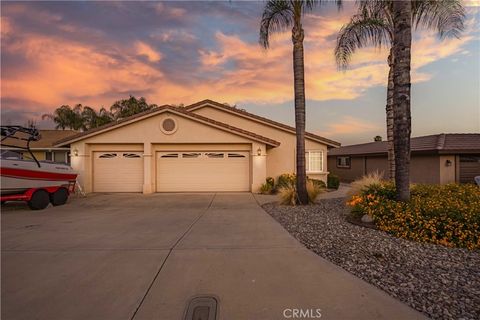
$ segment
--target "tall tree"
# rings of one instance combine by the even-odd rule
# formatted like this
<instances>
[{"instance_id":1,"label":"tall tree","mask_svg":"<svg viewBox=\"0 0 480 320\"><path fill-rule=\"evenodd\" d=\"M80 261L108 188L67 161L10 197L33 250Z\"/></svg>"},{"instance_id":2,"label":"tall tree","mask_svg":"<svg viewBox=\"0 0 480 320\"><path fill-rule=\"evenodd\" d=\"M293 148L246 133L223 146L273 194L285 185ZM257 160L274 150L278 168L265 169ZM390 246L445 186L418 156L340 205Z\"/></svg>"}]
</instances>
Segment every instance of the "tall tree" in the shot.
<instances>
[{"instance_id":1,"label":"tall tree","mask_svg":"<svg viewBox=\"0 0 480 320\"><path fill-rule=\"evenodd\" d=\"M346 69L353 54L358 49L370 45L381 47L385 45L389 46L389 52L388 60L389 69L387 91L386 115L387 129L389 173L391 179L395 178L395 162L393 136L393 95L394 91L393 66L393 56L392 52L394 31L393 18L393 3L389 1L380 2L370 1L361 1L357 13L351 18L350 22L342 27L337 38L335 53L337 64L342 69ZM422 26L436 30L440 39L447 37L458 37L464 28L465 11L460 0L424 0L412 2L412 21L414 27Z\"/></svg>"},{"instance_id":2,"label":"tall tree","mask_svg":"<svg viewBox=\"0 0 480 320\"><path fill-rule=\"evenodd\" d=\"M138 99L131 95L130 95L128 99L125 99L117 101L110 107L110 111L111 111L115 119L121 119L127 117L146 111L150 110L158 106L154 104L149 105L146 101L144 97Z\"/></svg>"},{"instance_id":3,"label":"tall tree","mask_svg":"<svg viewBox=\"0 0 480 320\"><path fill-rule=\"evenodd\" d=\"M63 105L58 108L51 114L43 114L41 119L51 119L55 124L55 128L64 130L66 129L79 130L83 128L83 123L81 115L81 109L82 109L81 105L76 105L73 109L68 105Z\"/></svg>"},{"instance_id":4,"label":"tall tree","mask_svg":"<svg viewBox=\"0 0 480 320\"><path fill-rule=\"evenodd\" d=\"M308 196L306 188L305 138L305 89L304 66L304 49L303 45L304 37L304 30L302 24L302 18L305 13L311 11L314 7L323 1L318 0L316 1L282 0L270 0L266 2L260 25L260 33L259 42L263 48L268 49L270 42L270 37L272 33L283 32L291 28L293 47L294 96L295 107L296 147L296 186L298 199L296 200L300 204L308 204ZM336 1L338 5L342 1Z\"/></svg>"},{"instance_id":5,"label":"tall tree","mask_svg":"<svg viewBox=\"0 0 480 320\"><path fill-rule=\"evenodd\" d=\"M393 45L393 80L394 84L393 101L394 127L393 134L394 138L395 162L395 174L396 196L398 201L408 201L410 197L409 179L410 175L410 147L411 125L411 81L410 77L411 65L411 43L412 33L411 29L412 11L411 1L393 1L392 11L393 15L394 36Z\"/></svg>"}]
</instances>

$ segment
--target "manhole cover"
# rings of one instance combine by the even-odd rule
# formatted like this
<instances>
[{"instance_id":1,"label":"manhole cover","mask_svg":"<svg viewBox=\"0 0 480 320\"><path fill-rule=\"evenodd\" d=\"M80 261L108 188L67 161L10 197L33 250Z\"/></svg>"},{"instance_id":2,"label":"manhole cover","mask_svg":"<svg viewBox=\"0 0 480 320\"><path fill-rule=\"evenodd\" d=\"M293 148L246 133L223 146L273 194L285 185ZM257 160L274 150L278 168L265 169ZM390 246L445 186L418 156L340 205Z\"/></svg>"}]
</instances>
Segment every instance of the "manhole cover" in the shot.
<instances>
[{"instance_id":1,"label":"manhole cover","mask_svg":"<svg viewBox=\"0 0 480 320\"><path fill-rule=\"evenodd\" d=\"M191 299L187 307L186 315L184 320L215 320L217 317L217 298L210 296L199 296Z\"/></svg>"}]
</instances>

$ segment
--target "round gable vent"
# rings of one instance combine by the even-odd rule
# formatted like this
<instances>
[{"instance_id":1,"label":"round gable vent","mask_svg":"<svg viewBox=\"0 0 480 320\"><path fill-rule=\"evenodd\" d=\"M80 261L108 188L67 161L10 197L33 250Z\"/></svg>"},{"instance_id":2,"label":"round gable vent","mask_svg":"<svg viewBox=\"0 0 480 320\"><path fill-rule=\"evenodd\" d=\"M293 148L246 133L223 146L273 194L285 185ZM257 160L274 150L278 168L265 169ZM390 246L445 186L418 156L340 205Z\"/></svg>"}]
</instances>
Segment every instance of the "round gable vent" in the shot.
<instances>
[{"instance_id":1,"label":"round gable vent","mask_svg":"<svg viewBox=\"0 0 480 320\"><path fill-rule=\"evenodd\" d=\"M160 128L163 133L168 134L173 134L177 129L177 125L176 121L172 118L165 118L161 123L161 124Z\"/></svg>"}]
</instances>

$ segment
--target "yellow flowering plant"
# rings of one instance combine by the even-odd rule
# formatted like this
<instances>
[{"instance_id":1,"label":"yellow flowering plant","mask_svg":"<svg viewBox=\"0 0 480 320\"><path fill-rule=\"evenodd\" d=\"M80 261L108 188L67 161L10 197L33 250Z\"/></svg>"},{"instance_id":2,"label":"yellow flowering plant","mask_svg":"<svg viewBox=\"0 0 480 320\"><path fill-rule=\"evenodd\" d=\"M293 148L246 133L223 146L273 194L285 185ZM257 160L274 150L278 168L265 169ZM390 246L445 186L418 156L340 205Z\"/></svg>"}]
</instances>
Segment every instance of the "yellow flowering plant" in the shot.
<instances>
[{"instance_id":1,"label":"yellow flowering plant","mask_svg":"<svg viewBox=\"0 0 480 320\"><path fill-rule=\"evenodd\" d=\"M371 215L376 225L379 229L398 237L420 242L426 242L438 244L450 247L459 247L471 249L480 249L480 188L474 185L465 184L431 185L413 185L411 189L411 200L407 203L398 202L394 200L395 190L394 185L388 181L364 187L359 195L354 195L346 203L351 209L352 215L360 217L366 214Z\"/></svg>"}]
</instances>

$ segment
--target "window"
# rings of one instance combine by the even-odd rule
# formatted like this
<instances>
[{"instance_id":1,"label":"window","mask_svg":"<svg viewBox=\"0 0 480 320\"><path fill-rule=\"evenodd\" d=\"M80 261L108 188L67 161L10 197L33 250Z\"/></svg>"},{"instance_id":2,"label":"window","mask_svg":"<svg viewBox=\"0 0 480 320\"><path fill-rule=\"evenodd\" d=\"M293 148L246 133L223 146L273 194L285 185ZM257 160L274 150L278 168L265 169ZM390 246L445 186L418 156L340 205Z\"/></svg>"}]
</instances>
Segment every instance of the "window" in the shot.
<instances>
[{"instance_id":1,"label":"window","mask_svg":"<svg viewBox=\"0 0 480 320\"><path fill-rule=\"evenodd\" d=\"M245 158L245 156L241 154L235 153L228 153L228 158Z\"/></svg>"},{"instance_id":2,"label":"window","mask_svg":"<svg viewBox=\"0 0 480 320\"><path fill-rule=\"evenodd\" d=\"M66 152L62 151L57 151L53 153L54 162L61 163L66 163Z\"/></svg>"},{"instance_id":3,"label":"window","mask_svg":"<svg viewBox=\"0 0 480 320\"><path fill-rule=\"evenodd\" d=\"M323 172L323 152L321 151L308 151L305 153L306 163L306 171L309 173L314 173Z\"/></svg>"},{"instance_id":4,"label":"window","mask_svg":"<svg viewBox=\"0 0 480 320\"><path fill-rule=\"evenodd\" d=\"M123 157L126 158L141 158L141 156L137 154L133 153L123 153Z\"/></svg>"},{"instance_id":5,"label":"window","mask_svg":"<svg viewBox=\"0 0 480 320\"><path fill-rule=\"evenodd\" d=\"M182 156L184 158L196 158L200 157L201 154L199 153L183 153Z\"/></svg>"},{"instance_id":6,"label":"window","mask_svg":"<svg viewBox=\"0 0 480 320\"><path fill-rule=\"evenodd\" d=\"M336 166L339 168L350 168L351 166L351 164L350 157L346 156L336 157Z\"/></svg>"},{"instance_id":7,"label":"window","mask_svg":"<svg viewBox=\"0 0 480 320\"><path fill-rule=\"evenodd\" d=\"M209 153L205 153L205 155L209 158L224 158L224 154L222 153L215 153L211 152Z\"/></svg>"},{"instance_id":8,"label":"window","mask_svg":"<svg viewBox=\"0 0 480 320\"><path fill-rule=\"evenodd\" d=\"M53 152L49 151L48 151L46 152L45 153L45 160L49 161L53 161Z\"/></svg>"},{"instance_id":9,"label":"window","mask_svg":"<svg viewBox=\"0 0 480 320\"><path fill-rule=\"evenodd\" d=\"M161 155L161 158L177 158L179 157L178 153L167 153L169 154L165 154Z\"/></svg>"},{"instance_id":10,"label":"window","mask_svg":"<svg viewBox=\"0 0 480 320\"><path fill-rule=\"evenodd\" d=\"M100 155L99 158L114 158L118 155L115 153L107 153Z\"/></svg>"}]
</instances>

